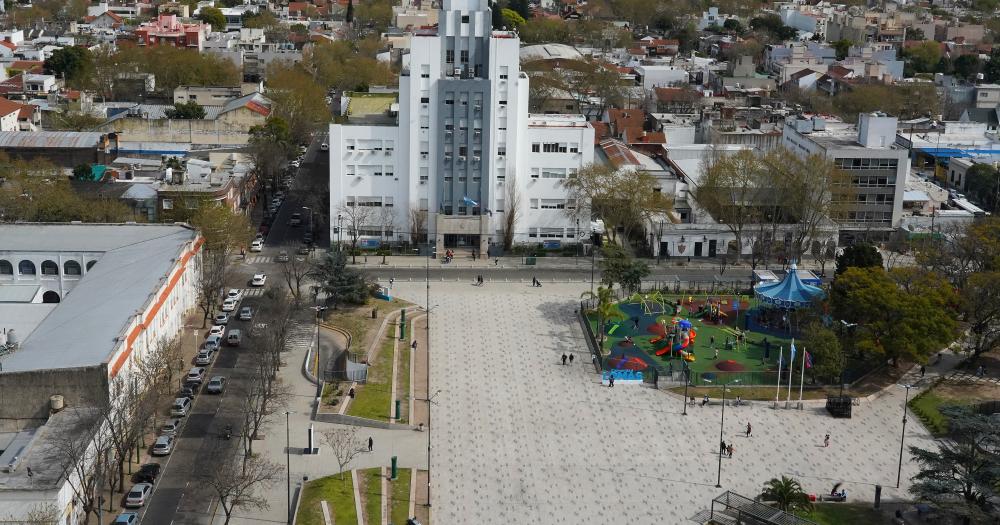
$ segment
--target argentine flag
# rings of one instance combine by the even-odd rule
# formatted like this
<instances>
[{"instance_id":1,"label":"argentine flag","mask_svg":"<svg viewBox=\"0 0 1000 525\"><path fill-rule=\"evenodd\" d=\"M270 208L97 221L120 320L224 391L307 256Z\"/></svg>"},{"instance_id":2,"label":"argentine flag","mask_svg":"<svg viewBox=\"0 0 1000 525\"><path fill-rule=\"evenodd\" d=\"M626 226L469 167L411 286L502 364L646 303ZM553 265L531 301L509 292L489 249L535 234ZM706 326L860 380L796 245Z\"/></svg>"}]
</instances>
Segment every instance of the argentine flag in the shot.
<instances>
[{"instance_id":1,"label":"argentine flag","mask_svg":"<svg viewBox=\"0 0 1000 525\"><path fill-rule=\"evenodd\" d=\"M794 363L796 352L796 348L794 343L794 339L793 338L791 342L790 351L791 353L789 363Z\"/></svg>"},{"instance_id":2,"label":"argentine flag","mask_svg":"<svg viewBox=\"0 0 1000 525\"><path fill-rule=\"evenodd\" d=\"M467 196L464 196L462 200L463 204L473 207L478 207L479 205L480 204Z\"/></svg>"}]
</instances>

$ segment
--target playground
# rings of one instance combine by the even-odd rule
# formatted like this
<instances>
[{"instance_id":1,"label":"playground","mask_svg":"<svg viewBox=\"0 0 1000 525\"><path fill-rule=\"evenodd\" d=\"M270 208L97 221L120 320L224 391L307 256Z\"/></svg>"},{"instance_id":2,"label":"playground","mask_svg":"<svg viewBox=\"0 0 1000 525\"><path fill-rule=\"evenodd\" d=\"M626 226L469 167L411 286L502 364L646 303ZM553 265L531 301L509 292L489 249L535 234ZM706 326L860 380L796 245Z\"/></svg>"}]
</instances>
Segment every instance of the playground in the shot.
<instances>
[{"instance_id":1,"label":"playground","mask_svg":"<svg viewBox=\"0 0 1000 525\"><path fill-rule=\"evenodd\" d=\"M729 378L739 378L742 373L765 373L755 378L756 383L776 381L779 355L783 350L787 364L791 334L775 329L767 329L753 321L757 318L755 301L749 296L727 295L675 296L654 292L636 294L615 304L613 315L608 315L604 328L604 342L605 368L650 371L655 368L662 374L679 374L687 365L692 373L692 381L698 384L712 382L720 371ZM589 319L595 334L599 337L597 314L591 312Z\"/></svg>"}]
</instances>

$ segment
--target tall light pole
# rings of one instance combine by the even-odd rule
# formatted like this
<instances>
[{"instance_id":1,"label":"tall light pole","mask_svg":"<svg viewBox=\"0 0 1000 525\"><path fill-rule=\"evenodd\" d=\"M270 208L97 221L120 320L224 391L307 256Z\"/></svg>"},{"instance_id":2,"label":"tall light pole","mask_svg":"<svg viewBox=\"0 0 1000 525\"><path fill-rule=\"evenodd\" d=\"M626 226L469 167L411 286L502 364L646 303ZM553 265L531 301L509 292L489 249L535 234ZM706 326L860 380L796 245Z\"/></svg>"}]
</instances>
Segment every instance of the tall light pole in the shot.
<instances>
[{"instance_id":1,"label":"tall light pole","mask_svg":"<svg viewBox=\"0 0 1000 525\"><path fill-rule=\"evenodd\" d=\"M683 366L682 374L683 374L685 381L685 388L683 402L684 405L682 415L687 415L686 408L687 410L688 392L688 388L690 384L690 370L686 362L682 360Z\"/></svg>"},{"instance_id":2,"label":"tall light pole","mask_svg":"<svg viewBox=\"0 0 1000 525\"><path fill-rule=\"evenodd\" d=\"M720 445L718 459L718 471L716 488L721 488L721 469L722 451L721 444L724 439L724 420L726 401L726 395L728 384L724 383L722 387L723 394L722 401L722 408L720 424ZM739 382L739 380L734 380L734 382Z\"/></svg>"},{"instance_id":3,"label":"tall light pole","mask_svg":"<svg viewBox=\"0 0 1000 525\"><path fill-rule=\"evenodd\" d=\"M289 415L295 412L291 411L285 411L286 419L286 513L288 525L291 525L293 516L292 515L292 508L290 502L291 489L290 478L290 442L289 419Z\"/></svg>"},{"instance_id":4,"label":"tall light pole","mask_svg":"<svg viewBox=\"0 0 1000 525\"><path fill-rule=\"evenodd\" d=\"M342 227L343 218L341 214L338 214L337 217L338 228L337 229L337 252L341 251L342 247L341 241Z\"/></svg>"},{"instance_id":5,"label":"tall light pole","mask_svg":"<svg viewBox=\"0 0 1000 525\"><path fill-rule=\"evenodd\" d=\"M906 409L908 401L908 394L910 389L914 386L909 384L905 384L900 386L906 389L905 397L903 407L902 428L900 442L900 448L896 488L899 489L901 478L901 471L903 458L905 431L907 420Z\"/></svg>"},{"instance_id":6,"label":"tall light pole","mask_svg":"<svg viewBox=\"0 0 1000 525\"><path fill-rule=\"evenodd\" d=\"M425 326L425 346L427 371L426 376L427 414L427 426L428 430L427 449L427 507L431 507L431 463L430 459L431 449L431 404L432 406L430 391L430 345L429 330L431 313L430 298L429 263L431 254L430 250L425 258L425 309L426 313Z\"/></svg>"}]
</instances>

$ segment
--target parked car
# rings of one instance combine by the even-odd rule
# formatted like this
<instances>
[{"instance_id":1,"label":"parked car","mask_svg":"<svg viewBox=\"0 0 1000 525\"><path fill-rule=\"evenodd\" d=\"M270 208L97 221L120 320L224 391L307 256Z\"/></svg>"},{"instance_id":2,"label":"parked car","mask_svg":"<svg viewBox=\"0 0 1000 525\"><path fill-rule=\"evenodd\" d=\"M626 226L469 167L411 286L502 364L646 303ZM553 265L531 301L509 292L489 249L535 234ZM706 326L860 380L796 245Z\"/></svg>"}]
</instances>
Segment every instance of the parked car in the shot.
<instances>
[{"instance_id":1,"label":"parked car","mask_svg":"<svg viewBox=\"0 0 1000 525\"><path fill-rule=\"evenodd\" d=\"M186 383L187 382L200 384L204 379L207 370L203 367L192 367L188 372L185 378Z\"/></svg>"},{"instance_id":2,"label":"parked car","mask_svg":"<svg viewBox=\"0 0 1000 525\"><path fill-rule=\"evenodd\" d=\"M309 248L308 246L303 244L297 250L297 254L302 255L308 255L309 253Z\"/></svg>"},{"instance_id":3,"label":"parked car","mask_svg":"<svg viewBox=\"0 0 1000 525\"><path fill-rule=\"evenodd\" d=\"M278 255L276 259L277 262L288 262L289 260L288 252L285 250L281 250Z\"/></svg>"},{"instance_id":4,"label":"parked car","mask_svg":"<svg viewBox=\"0 0 1000 525\"><path fill-rule=\"evenodd\" d=\"M135 508L142 507L147 501L152 490L152 484L148 483L138 483L131 488L126 496L125 507L130 508Z\"/></svg>"},{"instance_id":5,"label":"parked car","mask_svg":"<svg viewBox=\"0 0 1000 525\"><path fill-rule=\"evenodd\" d=\"M252 308L248 306L245 306L240 309L239 316L239 320L244 321L248 321L252 320L253 315Z\"/></svg>"},{"instance_id":6,"label":"parked car","mask_svg":"<svg viewBox=\"0 0 1000 525\"><path fill-rule=\"evenodd\" d=\"M213 351L218 350L222 343L223 337L220 335L210 335L205 341L202 348Z\"/></svg>"},{"instance_id":7,"label":"parked car","mask_svg":"<svg viewBox=\"0 0 1000 525\"><path fill-rule=\"evenodd\" d=\"M213 325L210 329L206 337L214 335L219 336L223 336L225 331L225 326L221 325Z\"/></svg>"},{"instance_id":8,"label":"parked car","mask_svg":"<svg viewBox=\"0 0 1000 525\"><path fill-rule=\"evenodd\" d=\"M171 419L168 419L161 427L160 431L161 435L175 435L179 432L182 420L175 418Z\"/></svg>"},{"instance_id":9,"label":"parked car","mask_svg":"<svg viewBox=\"0 0 1000 525\"><path fill-rule=\"evenodd\" d=\"M209 381L206 387L206 392L216 394L220 394L224 391L226 383L226 378L222 376L213 376Z\"/></svg>"},{"instance_id":10,"label":"parked car","mask_svg":"<svg viewBox=\"0 0 1000 525\"><path fill-rule=\"evenodd\" d=\"M233 288L228 290L227 295L227 299L232 299L238 302L243 299L243 294L242 290Z\"/></svg>"},{"instance_id":11,"label":"parked car","mask_svg":"<svg viewBox=\"0 0 1000 525\"><path fill-rule=\"evenodd\" d=\"M299 160L294 160L290 162L291 166L296 168L300 167L301 163Z\"/></svg>"},{"instance_id":12,"label":"parked car","mask_svg":"<svg viewBox=\"0 0 1000 525\"><path fill-rule=\"evenodd\" d=\"M169 455L172 451L174 444L174 436L168 435L162 435L157 438L152 447L151 454L155 456L162 456Z\"/></svg>"},{"instance_id":13,"label":"parked car","mask_svg":"<svg viewBox=\"0 0 1000 525\"><path fill-rule=\"evenodd\" d=\"M266 274L260 273L262 274L254 274L251 281L251 286L258 287L264 286L266 282Z\"/></svg>"},{"instance_id":14,"label":"parked car","mask_svg":"<svg viewBox=\"0 0 1000 525\"><path fill-rule=\"evenodd\" d=\"M231 298L226 298L222 304L221 310L224 312L231 312L235 310L237 306L239 301ZM225 324L223 323L217 323L220 324Z\"/></svg>"},{"instance_id":15,"label":"parked car","mask_svg":"<svg viewBox=\"0 0 1000 525\"><path fill-rule=\"evenodd\" d=\"M198 384L186 383L178 390L178 397L183 397L189 399L193 399L197 394L198 388Z\"/></svg>"},{"instance_id":16,"label":"parked car","mask_svg":"<svg viewBox=\"0 0 1000 525\"><path fill-rule=\"evenodd\" d=\"M182 417L188 415L191 407L191 399L184 397L179 397L175 399L170 412L172 416L178 417Z\"/></svg>"},{"instance_id":17,"label":"parked car","mask_svg":"<svg viewBox=\"0 0 1000 525\"><path fill-rule=\"evenodd\" d=\"M196 365L208 365L212 363L213 352L209 350L200 350L196 356L194 361Z\"/></svg>"},{"instance_id":18,"label":"parked car","mask_svg":"<svg viewBox=\"0 0 1000 525\"><path fill-rule=\"evenodd\" d=\"M225 325L229 323L230 317L227 312L223 312L216 315L214 319L214 322L219 325Z\"/></svg>"},{"instance_id":19,"label":"parked car","mask_svg":"<svg viewBox=\"0 0 1000 525\"><path fill-rule=\"evenodd\" d=\"M138 525L139 521L138 513L134 512L124 512L119 514L112 523L112 525Z\"/></svg>"},{"instance_id":20,"label":"parked car","mask_svg":"<svg viewBox=\"0 0 1000 525\"><path fill-rule=\"evenodd\" d=\"M156 463L149 463L141 466L139 470L133 475L133 482L140 483L154 483L161 470L161 465Z\"/></svg>"},{"instance_id":21,"label":"parked car","mask_svg":"<svg viewBox=\"0 0 1000 525\"><path fill-rule=\"evenodd\" d=\"M301 213L293 213L291 216L289 224L294 227L302 224L302 218Z\"/></svg>"},{"instance_id":22,"label":"parked car","mask_svg":"<svg viewBox=\"0 0 1000 525\"><path fill-rule=\"evenodd\" d=\"M255 239L251 244L250 249L251 252L261 252L263 247L263 241L259 239Z\"/></svg>"}]
</instances>

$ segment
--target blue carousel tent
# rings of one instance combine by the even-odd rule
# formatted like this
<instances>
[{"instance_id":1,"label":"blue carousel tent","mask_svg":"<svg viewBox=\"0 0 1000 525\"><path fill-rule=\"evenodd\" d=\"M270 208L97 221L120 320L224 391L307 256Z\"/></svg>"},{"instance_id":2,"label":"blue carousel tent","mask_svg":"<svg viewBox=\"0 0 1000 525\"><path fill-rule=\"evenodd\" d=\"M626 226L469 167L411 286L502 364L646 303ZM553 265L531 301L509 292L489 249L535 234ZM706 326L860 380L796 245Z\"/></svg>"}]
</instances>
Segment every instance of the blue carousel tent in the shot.
<instances>
[{"instance_id":1,"label":"blue carousel tent","mask_svg":"<svg viewBox=\"0 0 1000 525\"><path fill-rule=\"evenodd\" d=\"M825 293L821 288L803 283L799 277L795 264L792 264L784 279L776 283L761 283L754 288L756 299L766 305L779 308L790 309L802 308L810 305L815 298L823 297Z\"/></svg>"}]
</instances>

